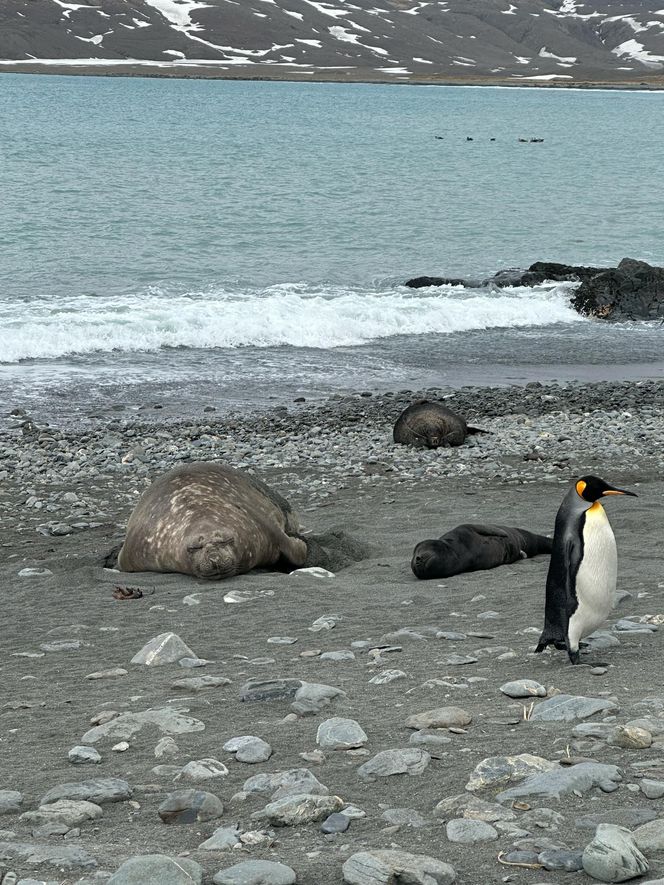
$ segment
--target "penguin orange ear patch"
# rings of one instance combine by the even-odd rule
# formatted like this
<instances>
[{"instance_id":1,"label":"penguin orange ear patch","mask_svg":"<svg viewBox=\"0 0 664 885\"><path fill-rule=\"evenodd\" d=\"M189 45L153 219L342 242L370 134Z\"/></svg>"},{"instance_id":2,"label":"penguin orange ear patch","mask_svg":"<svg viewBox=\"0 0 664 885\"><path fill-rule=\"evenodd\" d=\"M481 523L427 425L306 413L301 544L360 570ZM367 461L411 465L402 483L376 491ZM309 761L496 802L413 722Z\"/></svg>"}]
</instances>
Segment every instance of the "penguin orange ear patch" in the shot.
<instances>
[{"instance_id":1,"label":"penguin orange ear patch","mask_svg":"<svg viewBox=\"0 0 664 885\"><path fill-rule=\"evenodd\" d=\"M576 491L580 498L582 497L587 485L585 481L579 480L576 484Z\"/></svg>"}]
</instances>

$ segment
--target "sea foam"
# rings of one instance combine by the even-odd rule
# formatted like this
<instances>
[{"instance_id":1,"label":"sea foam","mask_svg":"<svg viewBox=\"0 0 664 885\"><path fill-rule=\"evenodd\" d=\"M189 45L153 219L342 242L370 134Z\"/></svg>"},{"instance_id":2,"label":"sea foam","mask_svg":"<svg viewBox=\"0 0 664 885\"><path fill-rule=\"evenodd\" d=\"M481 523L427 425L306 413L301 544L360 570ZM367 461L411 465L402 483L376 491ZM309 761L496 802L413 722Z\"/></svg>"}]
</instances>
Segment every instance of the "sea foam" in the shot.
<instances>
[{"instance_id":1,"label":"sea foam","mask_svg":"<svg viewBox=\"0 0 664 885\"><path fill-rule=\"evenodd\" d=\"M54 303L45 298L24 302L18 318L15 305L0 301L0 362L13 363L28 359L53 359L69 355L118 351L127 352L154 351L164 348L219 348L291 346L323 349L358 346L378 339L401 335L449 334L488 328L542 326L557 323L584 322L569 305L569 285L509 288L493 291L449 286L415 290L398 287L383 290L282 284L260 289L236 291L222 287L203 292L175 293L156 288L120 296L77 296Z\"/></svg>"}]
</instances>

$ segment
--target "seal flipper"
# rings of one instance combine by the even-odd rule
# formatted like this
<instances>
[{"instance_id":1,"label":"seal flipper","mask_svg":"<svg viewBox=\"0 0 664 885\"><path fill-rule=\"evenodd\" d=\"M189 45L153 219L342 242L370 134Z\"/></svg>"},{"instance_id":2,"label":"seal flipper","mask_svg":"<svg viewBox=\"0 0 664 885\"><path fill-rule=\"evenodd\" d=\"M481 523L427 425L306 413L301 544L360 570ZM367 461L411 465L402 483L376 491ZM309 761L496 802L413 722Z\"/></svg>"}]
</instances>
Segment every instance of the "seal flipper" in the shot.
<instances>
[{"instance_id":1,"label":"seal flipper","mask_svg":"<svg viewBox=\"0 0 664 885\"><path fill-rule=\"evenodd\" d=\"M290 570L304 566L307 556L307 543L303 538L295 536L290 536L283 532L276 538L280 553L280 563L285 560L285 564L290 566Z\"/></svg>"},{"instance_id":2,"label":"seal flipper","mask_svg":"<svg viewBox=\"0 0 664 885\"><path fill-rule=\"evenodd\" d=\"M493 435L491 431L486 430L472 426L467 425L466 430L468 435L484 434Z\"/></svg>"}]
</instances>

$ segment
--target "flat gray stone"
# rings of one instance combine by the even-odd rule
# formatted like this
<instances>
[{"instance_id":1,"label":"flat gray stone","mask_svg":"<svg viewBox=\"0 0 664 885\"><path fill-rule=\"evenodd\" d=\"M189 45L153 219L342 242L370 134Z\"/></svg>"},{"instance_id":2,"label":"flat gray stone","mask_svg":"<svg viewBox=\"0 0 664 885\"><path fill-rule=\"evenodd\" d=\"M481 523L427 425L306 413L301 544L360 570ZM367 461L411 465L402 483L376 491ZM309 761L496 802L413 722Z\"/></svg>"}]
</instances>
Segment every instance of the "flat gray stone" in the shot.
<instances>
[{"instance_id":1,"label":"flat gray stone","mask_svg":"<svg viewBox=\"0 0 664 885\"><path fill-rule=\"evenodd\" d=\"M312 715L316 714L329 705L333 699L346 697L346 693L340 689L330 685L315 683L303 682L295 693L294 699L290 706L291 710L301 716Z\"/></svg>"},{"instance_id":2,"label":"flat gray stone","mask_svg":"<svg viewBox=\"0 0 664 885\"><path fill-rule=\"evenodd\" d=\"M341 811L344 806L343 800L336 796L307 794L297 794L278 799L270 803L262 810L252 814L252 819L262 821L275 826L293 826L321 820L332 813Z\"/></svg>"},{"instance_id":3,"label":"flat gray stone","mask_svg":"<svg viewBox=\"0 0 664 885\"><path fill-rule=\"evenodd\" d=\"M66 869L82 868L91 869L97 866L97 860L81 847L76 845L48 845L1 841L0 846L0 860L16 860L23 861L33 866L44 864Z\"/></svg>"},{"instance_id":4,"label":"flat gray stone","mask_svg":"<svg viewBox=\"0 0 664 885\"><path fill-rule=\"evenodd\" d=\"M319 656L319 661L343 662L355 660L355 654L349 650L336 650L332 651L324 652Z\"/></svg>"},{"instance_id":5,"label":"flat gray stone","mask_svg":"<svg viewBox=\"0 0 664 885\"><path fill-rule=\"evenodd\" d=\"M664 819L658 818L642 825L635 829L632 834L639 849L648 856L653 852L664 851Z\"/></svg>"},{"instance_id":6,"label":"flat gray stone","mask_svg":"<svg viewBox=\"0 0 664 885\"><path fill-rule=\"evenodd\" d=\"M631 829L653 820L657 817L657 812L651 807L638 808L618 807L596 814L585 815L575 820L575 826L579 829L588 829L594 833L600 823L609 823Z\"/></svg>"},{"instance_id":7,"label":"flat gray stone","mask_svg":"<svg viewBox=\"0 0 664 885\"><path fill-rule=\"evenodd\" d=\"M548 871L558 871L575 872L583 870L582 856L583 852L579 850L559 849L549 849L540 853L538 857L538 862Z\"/></svg>"},{"instance_id":8,"label":"flat gray stone","mask_svg":"<svg viewBox=\"0 0 664 885\"><path fill-rule=\"evenodd\" d=\"M246 780L243 786L243 791L250 794L254 793L269 794L273 801L288 796L301 794L322 795L329 795L329 789L317 779L309 769L303 768L298 768L278 772L258 774Z\"/></svg>"},{"instance_id":9,"label":"flat gray stone","mask_svg":"<svg viewBox=\"0 0 664 885\"><path fill-rule=\"evenodd\" d=\"M592 653L617 647L621 644L619 640L611 631L596 631L583 639L587 646L586 653Z\"/></svg>"},{"instance_id":10,"label":"flat gray stone","mask_svg":"<svg viewBox=\"0 0 664 885\"><path fill-rule=\"evenodd\" d=\"M452 743L452 739L438 730L421 729L412 733L409 739L409 745L423 748L429 753L432 758L442 758L448 751L448 745Z\"/></svg>"},{"instance_id":11,"label":"flat gray stone","mask_svg":"<svg viewBox=\"0 0 664 885\"><path fill-rule=\"evenodd\" d=\"M628 830L609 824L599 824L594 838L585 848L582 858L584 871L593 878L606 883L621 883L638 877L649 871L649 864L637 846L634 839Z\"/></svg>"},{"instance_id":12,"label":"flat gray stone","mask_svg":"<svg viewBox=\"0 0 664 885\"><path fill-rule=\"evenodd\" d=\"M544 722L555 721L570 722L580 719L584 719L601 712L614 712L618 709L615 703L604 699L561 694L541 702L536 706L530 717L530 722Z\"/></svg>"},{"instance_id":13,"label":"flat gray stone","mask_svg":"<svg viewBox=\"0 0 664 885\"><path fill-rule=\"evenodd\" d=\"M434 728L464 727L470 724L472 720L472 716L465 710L459 707L444 707L428 710L418 714L411 715L405 722L406 727L415 729Z\"/></svg>"},{"instance_id":14,"label":"flat gray stone","mask_svg":"<svg viewBox=\"0 0 664 885\"><path fill-rule=\"evenodd\" d=\"M174 781L178 782L185 781L196 783L227 776L229 772L228 768L218 760L210 758L204 759L192 760L183 767L175 777Z\"/></svg>"},{"instance_id":15,"label":"flat gray stone","mask_svg":"<svg viewBox=\"0 0 664 885\"><path fill-rule=\"evenodd\" d=\"M125 801L131 798L133 794L131 787L126 781L116 778L97 778L81 782L60 784L48 790L41 800L41 805L46 805L62 799L83 800L99 805L109 802L118 802Z\"/></svg>"},{"instance_id":16,"label":"flat gray stone","mask_svg":"<svg viewBox=\"0 0 664 885\"><path fill-rule=\"evenodd\" d=\"M249 860L244 861L224 870L219 871L213 878L214 885L293 885L297 880L296 873L292 868L277 862L262 860Z\"/></svg>"},{"instance_id":17,"label":"flat gray stone","mask_svg":"<svg viewBox=\"0 0 664 885\"><path fill-rule=\"evenodd\" d=\"M228 741L223 745L223 749L227 751L235 754L236 760L248 764L255 764L266 761L272 756L272 749L270 744L258 737L254 736L239 736Z\"/></svg>"},{"instance_id":18,"label":"flat gray stone","mask_svg":"<svg viewBox=\"0 0 664 885\"><path fill-rule=\"evenodd\" d=\"M415 855L402 851L373 849L353 854L343 865L343 881L349 885L394 885L398 882L410 885L452 885L456 878L456 873L450 865L424 855Z\"/></svg>"},{"instance_id":19,"label":"flat gray stone","mask_svg":"<svg viewBox=\"0 0 664 885\"><path fill-rule=\"evenodd\" d=\"M616 726L607 738L610 745L619 747L625 749L645 749L651 746L653 739L652 734L645 729L638 727L637 726Z\"/></svg>"},{"instance_id":20,"label":"flat gray stone","mask_svg":"<svg viewBox=\"0 0 664 885\"><path fill-rule=\"evenodd\" d=\"M320 830L326 834L335 834L344 832L350 827L350 818L342 813L334 812L325 819L321 825Z\"/></svg>"},{"instance_id":21,"label":"flat gray stone","mask_svg":"<svg viewBox=\"0 0 664 885\"><path fill-rule=\"evenodd\" d=\"M367 735L356 720L335 717L323 721L319 726L317 731L316 742L322 749L339 750L345 750L362 747L368 740Z\"/></svg>"},{"instance_id":22,"label":"flat gray stone","mask_svg":"<svg viewBox=\"0 0 664 885\"><path fill-rule=\"evenodd\" d=\"M398 669L385 669L368 680L370 684L388 684L391 682L401 679L407 678L407 674L403 671Z\"/></svg>"},{"instance_id":23,"label":"flat gray stone","mask_svg":"<svg viewBox=\"0 0 664 885\"><path fill-rule=\"evenodd\" d=\"M427 820L416 810L409 808L391 808L384 811L380 817L389 824L402 827L421 828L428 826Z\"/></svg>"},{"instance_id":24,"label":"flat gray stone","mask_svg":"<svg viewBox=\"0 0 664 885\"><path fill-rule=\"evenodd\" d=\"M448 797L440 801L434 808L434 815L444 820L450 820L460 817L494 823L499 821L508 822L517 820L515 812L496 803L488 802L476 796L465 793L464 794Z\"/></svg>"},{"instance_id":25,"label":"flat gray stone","mask_svg":"<svg viewBox=\"0 0 664 885\"><path fill-rule=\"evenodd\" d=\"M478 662L478 658L468 655L450 654L441 659L440 663L445 666L462 666L472 664Z\"/></svg>"},{"instance_id":26,"label":"flat gray stone","mask_svg":"<svg viewBox=\"0 0 664 885\"><path fill-rule=\"evenodd\" d=\"M83 800L72 800L62 799L49 804L43 804L35 811L29 811L22 814L20 819L36 826L56 822L65 824L70 828L89 820L95 820L103 817L103 809L97 804Z\"/></svg>"},{"instance_id":27,"label":"flat gray stone","mask_svg":"<svg viewBox=\"0 0 664 885\"><path fill-rule=\"evenodd\" d=\"M478 764L472 773L465 789L472 792L488 787L517 782L535 774L560 768L557 762L552 762L542 757L525 753L512 756L501 756L487 757Z\"/></svg>"},{"instance_id":28,"label":"flat gray stone","mask_svg":"<svg viewBox=\"0 0 664 885\"><path fill-rule=\"evenodd\" d=\"M480 820L462 818L450 820L447 824L446 829L447 838L450 842L466 844L493 841L498 838L498 833L496 829L488 823Z\"/></svg>"},{"instance_id":29,"label":"flat gray stone","mask_svg":"<svg viewBox=\"0 0 664 885\"><path fill-rule=\"evenodd\" d=\"M412 776L421 774L428 766L431 760L429 753L418 747L410 747L403 749L391 749L380 752L358 768L358 775L365 780L371 781L379 777L405 774Z\"/></svg>"},{"instance_id":30,"label":"flat gray stone","mask_svg":"<svg viewBox=\"0 0 664 885\"><path fill-rule=\"evenodd\" d=\"M73 764L96 764L101 763L101 756L97 750L93 747L81 746L76 746L68 751L68 760Z\"/></svg>"},{"instance_id":31,"label":"flat gray stone","mask_svg":"<svg viewBox=\"0 0 664 885\"><path fill-rule=\"evenodd\" d=\"M129 740L145 727L156 727L163 733L168 735L199 732L205 729L205 724L201 721L185 715L182 711L170 708L158 708L135 713L125 712L106 722L94 727L84 734L82 739L85 744L96 743L102 739L123 740Z\"/></svg>"},{"instance_id":32,"label":"flat gray stone","mask_svg":"<svg viewBox=\"0 0 664 885\"><path fill-rule=\"evenodd\" d=\"M496 796L496 801L503 803L525 798L531 798L545 800L558 800L567 795L587 792L596 786L604 792L614 792L622 779L620 770L617 766L590 762L567 767L562 767L529 777L524 783L500 793Z\"/></svg>"},{"instance_id":33,"label":"flat gray stone","mask_svg":"<svg viewBox=\"0 0 664 885\"><path fill-rule=\"evenodd\" d=\"M659 799L664 797L664 781L654 780L644 778L640 782L640 788L642 793L649 799Z\"/></svg>"},{"instance_id":34,"label":"flat gray stone","mask_svg":"<svg viewBox=\"0 0 664 885\"><path fill-rule=\"evenodd\" d=\"M195 654L178 635L172 632L167 632L158 635L149 641L131 660L131 664L142 664L148 666L158 666L176 663L182 658L188 657L193 658Z\"/></svg>"},{"instance_id":35,"label":"flat gray stone","mask_svg":"<svg viewBox=\"0 0 664 885\"><path fill-rule=\"evenodd\" d=\"M206 791L191 789L176 791L170 794L159 806L158 813L163 822L167 824L183 824L202 823L219 818L223 813L223 805L217 796Z\"/></svg>"},{"instance_id":36,"label":"flat gray stone","mask_svg":"<svg viewBox=\"0 0 664 885\"><path fill-rule=\"evenodd\" d=\"M229 827L221 827L215 830L211 837L210 837L198 846L199 850L208 850L221 851L230 850L240 843L240 837L241 831L236 825Z\"/></svg>"},{"instance_id":37,"label":"flat gray stone","mask_svg":"<svg viewBox=\"0 0 664 885\"><path fill-rule=\"evenodd\" d=\"M294 698L296 693L302 686L302 680L282 678L284 679L250 679L240 688L240 700L244 702L269 701Z\"/></svg>"},{"instance_id":38,"label":"flat gray stone","mask_svg":"<svg viewBox=\"0 0 664 885\"><path fill-rule=\"evenodd\" d=\"M203 878L203 871L200 865L194 861L186 858L171 858L164 855L155 854L134 857L123 863L108 881L108 885L146 885L157 882L161 885L201 885Z\"/></svg>"},{"instance_id":39,"label":"flat gray stone","mask_svg":"<svg viewBox=\"0 0 664 885\"><path fill-rule=\"evenodd\" d=\"M546 688L538 682L530 679L520 679L503 684L500 688L501 692L511 698L522 698L545 697L547 693Z\"/></svg>"},{"instance_id":40,"label":"flat gray stone","mask_svg":"<svg viewBox=\"0 0 664 885\"><path fill-rule=\"evenodd\" d=\"M0 815L14 813L20 810L20 807L23 801L23 796L20 792L12 790L0 790Z\"/></svg>"},{"instance_id":41,"label":"flat gray stone","mask_svg":"<svg viewBox=\"0 0 664 885\"><path fill-rule=\"evenodd\" d=\"M221 687L230 684L231 680L223 676L203 675L205 676L187 677L176 680L171 684L172 688L189 692L196 692Z\"/></svg>"}]
</instances>

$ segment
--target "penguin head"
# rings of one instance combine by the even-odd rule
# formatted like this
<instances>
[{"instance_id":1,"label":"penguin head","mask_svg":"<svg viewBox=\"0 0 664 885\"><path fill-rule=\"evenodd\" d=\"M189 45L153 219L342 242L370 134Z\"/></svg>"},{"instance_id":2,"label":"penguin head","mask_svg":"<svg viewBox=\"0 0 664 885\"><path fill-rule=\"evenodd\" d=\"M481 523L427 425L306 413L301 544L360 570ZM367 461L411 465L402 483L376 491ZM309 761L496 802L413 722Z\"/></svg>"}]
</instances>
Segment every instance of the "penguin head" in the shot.
<instances>
[{"instance_id":1,"label":"penguin head","mask_svg":"<svg viewBox=\"0 0 664 885\"><path fill-rule=\"evenodd\" d=\"M594 503L604 496L623 495L636 497L637 495L630 491L619 489L610 485L600 478L592 475L586 475L577 480L575 486L578 496L587 502Z\"/></svg>"}]
</instances>

